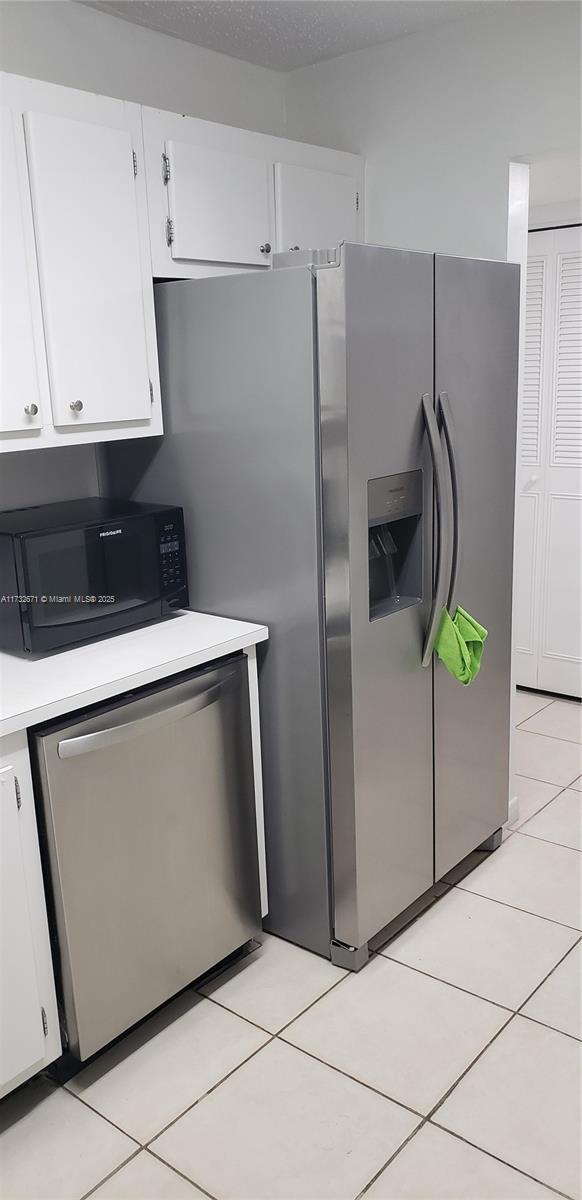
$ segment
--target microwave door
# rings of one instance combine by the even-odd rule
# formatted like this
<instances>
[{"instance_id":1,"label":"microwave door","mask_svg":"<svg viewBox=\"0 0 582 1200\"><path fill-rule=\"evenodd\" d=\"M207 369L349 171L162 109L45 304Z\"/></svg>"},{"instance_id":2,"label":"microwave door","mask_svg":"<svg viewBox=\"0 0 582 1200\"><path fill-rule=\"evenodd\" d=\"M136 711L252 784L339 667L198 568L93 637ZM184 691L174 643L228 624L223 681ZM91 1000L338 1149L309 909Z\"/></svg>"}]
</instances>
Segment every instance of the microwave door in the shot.
<instances>
[{"instance_id":1,"label":"microwave door","mask_svg":"<svg viewBox=\"0 0 582 1200\"><path fill-rule=\"evenodd\" d=\"M153 523L149 518L105 527L76 528L29 536L23 539L22 553L26 592L30 597L27 614L32 637L44 631L51 642L48 631L55 630L54 644L61 644L56 631L70 626L69 632L86 627L88 622L96 622L95 634L120 626L123 622L118 619L126 614L136 616L135 610L154 606L153 617L159 608L159 577Z\"/></svg>"}]
</instances>

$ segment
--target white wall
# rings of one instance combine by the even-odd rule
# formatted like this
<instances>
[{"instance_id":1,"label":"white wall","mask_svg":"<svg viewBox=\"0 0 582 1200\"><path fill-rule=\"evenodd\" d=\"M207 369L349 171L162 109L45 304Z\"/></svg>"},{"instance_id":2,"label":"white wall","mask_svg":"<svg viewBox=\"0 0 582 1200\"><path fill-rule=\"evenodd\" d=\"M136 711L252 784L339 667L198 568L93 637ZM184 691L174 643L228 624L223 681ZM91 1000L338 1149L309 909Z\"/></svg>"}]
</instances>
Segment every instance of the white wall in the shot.
<instances>
[{"instance_id":1,"label":"white wall","mask_svg":"<svg viewBox=\"0 0 582 1200\"><path fill-rule=\"evenodd\" d=\"M2 455L0 459L0 511L100 494L94 445L87 445L34 450Z\"/></svg>"},{"instance_id":2,"label":"white wall","mask_svg":"<svg viewBox=\"0 0 582 1200\"><path fill-rule=\"evenodd\" d=\"M284 134L284 76L144 28L67 0L0 0L0 67L4 70L173 111L274 134Z\"/></svg>"},{"instance_id":3,"label":"white wall","mask_svg":"<svg viewBox=\"0 0 582 1200\"><path fill-rule=\"evenodd\" d=\"M564 153L551 153L535 157L531 160L530 177L530 215L529 228L533 230L557 225L582 223L582 154L579 146L574 152Z\"/></svg>"},{"instance_id":4,"label":"white wall","mask_svg":"<svg viewBox=\"0 0 582 1200\"><path fill-rule=\"evenodd\" d=\"M506 9L471 17L291 73L287 78L287 135L366 154L366 237L377 242L477 256L504 258L507 250L508 162L580 147L580 48L579 9L576 3L556 1L535 3L509 3Z\"/></svg>"}]
</instances>

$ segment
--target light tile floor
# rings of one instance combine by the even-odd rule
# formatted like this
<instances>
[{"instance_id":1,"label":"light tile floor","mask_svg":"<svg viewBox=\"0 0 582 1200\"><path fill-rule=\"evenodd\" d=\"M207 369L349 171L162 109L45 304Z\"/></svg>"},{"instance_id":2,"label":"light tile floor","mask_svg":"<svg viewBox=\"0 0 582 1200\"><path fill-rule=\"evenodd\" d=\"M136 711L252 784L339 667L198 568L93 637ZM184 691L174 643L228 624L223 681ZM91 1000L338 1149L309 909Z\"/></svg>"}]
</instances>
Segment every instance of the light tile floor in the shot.
<instances>
[{"instance_id":1,"label":"light tile floor","mask_svg":"<svg viewBox=\"0 0 582 1200\"><path fill-rule=\"evenodd\" d=\"M582 837L582 706L534 693L519 692L515 703L518 818L506 831L505 842L388 945L355 977L281 940L266 936L262 948L199 990L188 990L60 1089L43 1078L30 1082L0 1104L0 1196L5 1200L76 1200L92 1194L98 1200L327 1200L529 1200L582 1196L580 1147L582 1078Z\"/></svg>"}]
</instances>

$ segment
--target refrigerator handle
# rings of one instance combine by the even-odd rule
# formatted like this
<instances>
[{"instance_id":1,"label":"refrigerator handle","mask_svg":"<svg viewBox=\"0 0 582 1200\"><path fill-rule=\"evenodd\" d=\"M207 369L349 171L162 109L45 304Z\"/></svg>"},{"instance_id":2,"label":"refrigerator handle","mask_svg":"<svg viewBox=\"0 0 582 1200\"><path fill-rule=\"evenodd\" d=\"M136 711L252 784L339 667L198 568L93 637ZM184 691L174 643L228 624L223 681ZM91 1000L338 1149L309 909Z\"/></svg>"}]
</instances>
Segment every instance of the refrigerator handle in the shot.
<instances>
[{"instance_id":1,"label":"refrigerator handle","mask_svg":"<svg viewBox=\"0 0 582 1200\"><path fill-rule=\"evenodd\" d=\"M447 593L447 569L450 558L450 544L451 514L447 511L448 503L447 490L445 486L444 460L436 416L430 395L426 393L422 396L423 413L433 466L435 494L438 517L438 568L434 588L432 606L423 648L422 666L426 668L430 665Z\"/></svg>"},{"instance_id":2,"label":"refrigerator handle","mask_svg":"<svg viewBox=\"0 0 582 1200\"><path fill-rule=\"evenodd\" d=\"M454 430L450 400L447 392L440 392L438 399L437 412L441 419L447 449L451 484L452 502L452 520L453 536L451 558L451 567L447 603L448 610L452 613L458 568L460 517L459 512L459 480L455 450L454 435Z\"/></svg>"}]
</instances>

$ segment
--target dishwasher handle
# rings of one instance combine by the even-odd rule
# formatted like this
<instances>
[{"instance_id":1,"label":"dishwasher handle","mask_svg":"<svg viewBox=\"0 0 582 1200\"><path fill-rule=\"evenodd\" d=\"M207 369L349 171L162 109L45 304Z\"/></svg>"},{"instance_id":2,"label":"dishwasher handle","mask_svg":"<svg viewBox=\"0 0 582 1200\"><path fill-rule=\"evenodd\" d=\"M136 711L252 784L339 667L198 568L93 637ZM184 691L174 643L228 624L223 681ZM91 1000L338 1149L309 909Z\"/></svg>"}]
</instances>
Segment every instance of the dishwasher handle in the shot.
<instances>
[{"instance_id":1,"label":"dishwasher handle","mask_svg":"<svg viewBox=\"0 0 582 1200\"><path fill-rule=\"evenodd\" d=\"M127 741L133 737L142 736L194 714L215 703L239 674L231 670L221 680L179 703L171 702L155 712L132 721L114 725L92 733L62 740L58 743L57 752L60 759L71 758Z\"/></svg>"}]
</instances>

